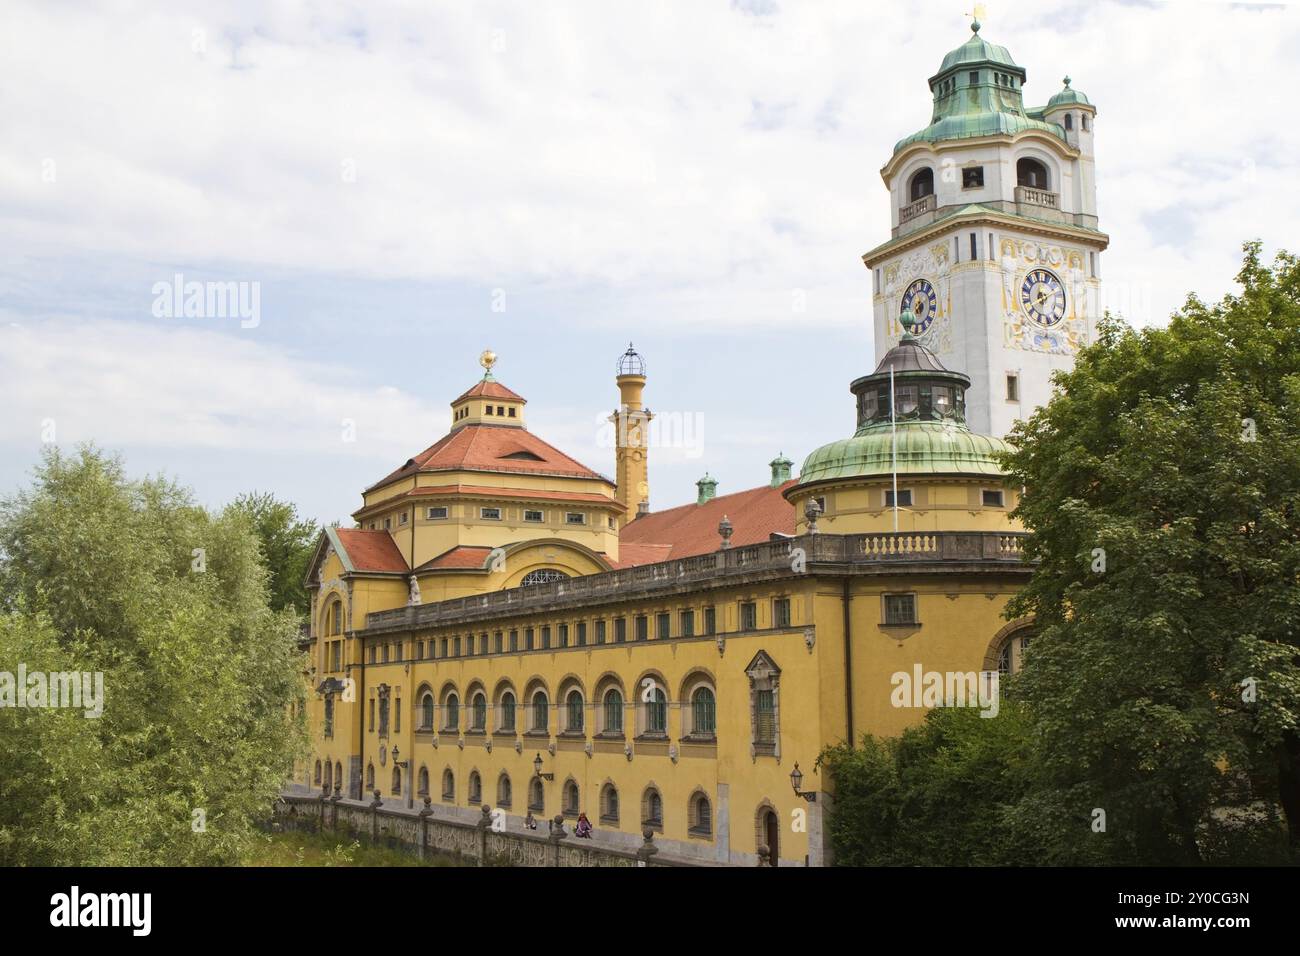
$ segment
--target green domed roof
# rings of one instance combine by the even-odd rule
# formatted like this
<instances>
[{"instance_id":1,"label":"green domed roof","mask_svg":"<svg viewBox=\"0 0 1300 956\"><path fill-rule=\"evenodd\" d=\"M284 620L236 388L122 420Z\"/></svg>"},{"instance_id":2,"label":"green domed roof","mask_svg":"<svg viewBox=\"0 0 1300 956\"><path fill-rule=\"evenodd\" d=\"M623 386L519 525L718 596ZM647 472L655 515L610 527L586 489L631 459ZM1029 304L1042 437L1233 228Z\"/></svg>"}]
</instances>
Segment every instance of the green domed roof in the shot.
<instances>
[{"instance_id":1,"label":"green domed roof","mask_svg":"<svg viewBox=\"0 0 1300 956\"><path fill-rule=\"evenodd\" d=\"M945 56L938 72L942 73L954 67L977 63L989 63L1009 67L1018 71L1022 69L1015 62L1005 47L987 42L979 36L980 23L977 19L972 24L973 35L968 41Z\"/></svg>"},{"instance_id":2,"label":"green domed roof","mask_svg":"<svg viewBox=\"0 0 1300 956\"><path fill-rule=\"evenodd\" d=\"M1073 105L1092 106L1087 96L1082 92L1072 88L1070 77L1066 76L1064 80L1064 88L1049 99L1046 109L1050 110L1055 107L1065 105Z\"/></svg>"},{"instance_id":3,"label":"green domed roof","mask_svg":"<svg viewBox=\"0 0 1300 956\"><path fill-rule=\"evenodd\" d=\"M983 112L944 117L922 130L899 141L894 148L895 153L916 142L933 142L996 135L1012 135L1023 130L1037 129L1063 140L1063 129L1057 124L1033 119L1025 115L1003 112Z\"/></svg>"},{"instance_id":4,"label":"green domed roof","mask_svg":"<svg viewBox=\"0 0 1300 956\"><path fill-rule=\"evenodd\" d=\"M1005 471L994 456L1011 449L1002 439L973 433L963 427L939 422L910 423L897 429L897 470L900 475L983 475L1001 478ZM812 452L802 464L799 486L821 481L851 478L887 477L893 473L894 444L892 429L887 425L873 427L850 438L830 443Z\"/></svg>"}]
</instances>

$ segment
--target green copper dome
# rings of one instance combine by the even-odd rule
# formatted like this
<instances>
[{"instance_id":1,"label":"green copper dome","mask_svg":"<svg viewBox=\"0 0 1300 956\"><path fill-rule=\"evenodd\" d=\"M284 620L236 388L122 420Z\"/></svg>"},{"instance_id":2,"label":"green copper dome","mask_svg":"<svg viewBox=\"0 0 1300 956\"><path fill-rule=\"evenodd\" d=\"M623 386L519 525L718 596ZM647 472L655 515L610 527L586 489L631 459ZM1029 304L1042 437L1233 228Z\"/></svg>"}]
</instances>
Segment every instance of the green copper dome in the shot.
<instances>
[{"instance_id":1,"label":"green copper dome","mask_svg":"<svg viewBox=\"0 0 1300 956\"><path fill-rule=\"evenodd\" d=\"M1005 473L996 456L1010 447L999 438L971 433L965 421L965 392L971 382L966 375L949 370L914 337L915 316L906 310L899 319L904 331L897 346L888 351L872 374L856 379L849 388L857 398L858 428L852 437L831 443L812 452L803 463L797 488L825 481L889 476L895 469L895 450L899 475L980 475L1000 478Z\"/></svg>"},{"instance_id":2,"label":"green copper dome","mask_svg":"<svg viewBox=\"0 0 1300 956\"><path fill-rule=\"evenodd\" d=\"M936 422L911 422L897 427L897 470L900 475L982 475L1000 478L1005 472L995 457L998 453L1011 450L1005 441L991 436L978 435L961 426ZM850 438L830 443L812 452L802 465L799 486L822 481L852 478L886 477L893 473L894 431L888 424L875 426Z\"/></svg>"},{"instance_id":3,"label":"green copper dome","mask_svg":"<svg viewBox=\"0 0 1300 956\"><path fill-rule=\"evenodd\" d=\"M1064 85L1062 90L1050 98L1046 108L1049 110L1055 107L1063 105L1067 106L1071 105L1092 106L1087 96L1082 92L1072 88L1070 76L1066 76L1063 81Z\"/></svg>"},{"instance_id":4,"label":"green copper dome","mask_svg":"<svg viewBox=\"0 0 1300 956\"><path fill-rule=\"evenodd\" d=\"M987 42L978 35L980 24L972 23L973 36L965 43L945 56L938 72L929 80L934 102L931 124L918 132L897 142L894 149L896 153L917 142L938 142L996 135L1013 135L1025 130L1039 130L1064 141L1064 130L1057 124L1048 122L1026 110L1023 101L1023 88L1027 72L1015 62L1005 47Z\"/></svg>"}]
</instances>

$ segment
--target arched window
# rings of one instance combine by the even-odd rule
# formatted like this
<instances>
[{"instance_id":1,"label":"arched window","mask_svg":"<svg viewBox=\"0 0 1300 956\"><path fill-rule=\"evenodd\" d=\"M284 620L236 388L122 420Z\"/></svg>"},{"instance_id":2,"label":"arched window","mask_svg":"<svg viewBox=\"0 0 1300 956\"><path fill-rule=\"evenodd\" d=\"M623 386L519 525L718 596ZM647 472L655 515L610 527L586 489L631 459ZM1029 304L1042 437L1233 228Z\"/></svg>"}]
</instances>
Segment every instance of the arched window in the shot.
<instances>
[{"instance_id":1,"label":"arched window","mask_svg":"<svg viewBox=\"0 0 1300 956\"><path fill-rule=\"evenodd\" d=\"M998 660L998 670L1000 681L1004 681L1021 670L1023 663L1023 656L1031 640L1031 633L1026 630L1012 635L1004 644L999 653Z\"/></svg>"},{"instance_id":2,"label":"arched window","mask_svg":"<svg viewBox=\"0 0 1300 956\"><path fill-rule=\"evenodd\" d=\"M514 732L516 728L516 699L512 692L507 691L501 698L501 713L500 730L508 732Z\"/></svg>"},{"instance_id":3,"label":"arched window","mask_svg":"<svg viewBox=\"0 0 1300 956\"><path fill-rule=\"evenodd\" d=\"M400 795L402 791L401 784L401 773L400 768L394 767L392 774L392 785L391 790L394 795Z\"/></svg>"},{"instance_id":4,"label":"arched window","mask_svg":"<svg viewBox=\"0 0 1300 956\"><path fill-rule=\"evenodd\" d=\"M322 763L318 759L315 763L314 783L317 785L322 785Z\"/></svg>"},{"instance_id":5,"label":"arched window","mask_svg":"<svg viewBox=\"0 0 1300 956\"><path fill-rule=\"evenodd\" d=\"M1089 119L1087 113L1082 113L1080 117L1082 131L1089 131Z\"/></svg>"},{"instance_id":6,"label":"arched window","mask_svg":"<svg viewBox=\"0 0 1300 956\"><path fill-rule=\"evenodd\" d=\"M451 769L448 768L444 770L442 781L442 800L445 802L454 802L455 796L455 784L454 775Z\"/></svg>"},{"instance_id":7,"label":"arched window","mask_svg":"<svg viewBox=\"0 0 1300 956\"><path fill-rule=\"evenodd\" d=\"M498 806L502 808L510 808L512 804L512 787L510 777L504 771L499 777L498 781L497 800Z\"/></svg>"},{"instance_id":8,"label":"arched window","mask_svg":"<svg viewBox=\"0 0 1300 956\"><path fill-rule=\"evenodd\" d=\"M447 695L444 702L444 730L455 731L459 729L459 703L458 696L453 692Z\"/></svg>"},{"instance_id":9,"label":"arched window","mask_svg":"<svg viewBox=\"0 0 1300 956\"><path fill-rule=\"evenodd\" d=\"M566 700L566 731L570 733L582 733L584 729L584 704L581 692L575 689L569 691Z\"/></svg>"},{"instance_id":10,"label":"arched window","mask_svg":"<svg viewBox=\"0 0 1300 956\"><path fill-rule=\"evenodd\" d=\"M469 783L468 800L471 805L482 803L482 787L480 774L476 771L472 771L469 778Z\"/></svg>"},{"instance_id":11,"label":"arched window","mask_svg":"<svg viewBox=\"0 0 1300 956\"><path fill-rule=\"evenodd\" d=\"M544 791L541 778L533 777L530 782L529 789L528 809L531 811L544 812Z\"/></svg>"},{"instance_id":12,"label":"arched window","mask_svg":"<svg viewBox=\"0 0 1300 956\"><path fill-rule=\"evenodd\" d=\"M549 706L545 691L539 690L534 693L532 700L532 723L529 731L537 733L547 733L549 726Z\"/></svg>"},{"instance_id":13,"label":"arched window","mask_svg":"<svg viewBox=\"0 0 1300 956\"><path fill-rule=\"evenodd\" d=\"M418 794L423 797L429 795L429 776L427 768L422 766L419 771L418 780Z\"/></svg>"},{"instance_id":14,"label":"arched window","mask_svg":"<svg viewBox=\"0 0 1300 956\"><path fill-rule=\"evenodd\" d=\"M335 766L334 785L336 789L341 789L343 778L341 762L336 762Z\"/></svg>"},{"instance_id":15,"label":"arched window","mask_svg":"<svg viewBox=\"0 0 1300 956\"><path fill-rule=\"evenodd\" d=\"M623 724L624 702L621 692L615 687L606 692L603 703L603 722L602 733L614 735L623 735Z\"/></svg>"},{"instance_id":16,"label":"arched window","mask_svg":"<svg viewBox=\"0 0 1300 956\"><path fill-rule=\"evenodd\" d=\"M710 737L716 735L716 701L712 690L706 686L700 686L693 691L691 697L691 736Z\"/></svg>"},{"instance_id":17,"label":"arched window","mask_svg":"<svg viewBox=\"0 0 1300 956\"><path fill-rule=\"evenodd\" d=\"M369 764L367 768L366 777L366 788L368 792L375 790L375 772L373 764Z\"/></svg>"},{"instance_id":18,"label":"arched window","mask_svg":"<svg viewBox=\"0 0 1300 956\"><path fill-rule=\"evenodd\" d=\"M520 583L521 587L567 580L569 575L556 569L544 568L532 571L524 575Z\"/></svg>"},{"instance_id":19,"label":"arched window","mask_svg":"<svg viewBox=\"0 0 1300 956\"><path fill-rule=\"evenodd\" d=\"M1050 183L1048 169L1042 162L1031 157L1023 157L1017 161L1017 181L1019 186L1027 187L1044 190L1050 189Z\"/></svg>"},{"instance_id":20,"label":"arched window","mask_svg":"<svg viewBox=\"0 0 1300 956\"><path fill-rule=\"evenodd\" d=\"M574 780L571 779L565 782L563 793L563 812L566 816L575 817L580 813L580 793L578 785Z\"/></svg>"},{"instance_id":21,"label":"arched window","mask_svg":"<svg viewBox=\"0 0 1300 956\"><path fill-rule=\"evenodd\" d=\"M338 636L342 634L343 616L342 602L336 598L330 604L327 610L326 619L326 626L328 635L333 636Z\"/></svg>"},{"instance_id":22,"label":"arched window","mask_svg":"<svg viewBox=\"0 0 1300 956\"><path fill-rule=\"evenodd\" d=\"M689 809L689 832L694 835L701 836L712 836L712 820L711 805L707 796L702 792L697 792L692 796Z\"/></svg>"},{"instance_id":23,"label":"arched window","mask_svg":"<svg viewBox=\"0 0 1300 956\"><path fill-rule=\"evenodd\" d=\"M914 202L927 196L934 194L934 176L932 168L926 167L916 172L910 180L908 189L909 201Z\"/></svg>"},{"instance_id":24,"label":"arched window","mask_svg":"<svg viewBox=\"0 0 1300 956\"><path fill-rule=\"evenodd\" d=\"M323 786L327 791L332 789L332 765L329 761L325 761L324 767Z\"/></svg>"},{"instance_id":25,"label":"arched window","mask_svg":"<svg viewBox=\"0 0 1300 956\"><path fill-rule=\"evenodd\" d=\"M1064 128L1068 131L1073 130L1073 114L1069 113L1066 113L1064 119Z\"/></svg>"},{"instance_id":26,"label":"arched window","mask_svg":"<svg viewBox=\"0 0 1300 956\"><path fill-rule=\"evenodd\" d=\"M484 731L486 727L487 713L487 703L485 694L480 691L475 693L472 699L471 708L471 729L480 732Z\"/></svg>"},{"instance_id":27,"label":"arched window","mask_svg":"<svg viewBox=\"0 0 1300 956\"><path fill-rule=\"evenodd\" d=\"M420 730L432 730L434 726L434 708L435 710L434 698L431 692L425 692L421 698L421 717Z\"/></svg>"},{"instance_id":28,"label":"arched window","mask_svg":"<svg viewBox=\"0 0 1300 956\"><path fill-rule=\"evenodd\" d=\"M642 802L642 826L659 831L663 831L663 809L662 798L657 788L651 786L644 791Z\"/></svg>"},{"instance_id":29,"label":"arched window","mask_svg":"<svg viewBox=\"0 0 1300 956\"><path fill-rule=\"evenodd\" d=\"M656 686L650 692L649 699L644 701L644 733L650 735L663 735L667 733L667 698L662 688Z\"/></svg>"},{"instance_id":30,"label":"arched window","mask_svg":"<svg viewBox=\"0 0 1300 956\"><path fill-rule=\"evenodd\" d=\"M600 802L600 816L601 822L617 825L619 821L619 799L618 792L613 784L607 783L602 787Z\"/></svg>"}]
</instances>

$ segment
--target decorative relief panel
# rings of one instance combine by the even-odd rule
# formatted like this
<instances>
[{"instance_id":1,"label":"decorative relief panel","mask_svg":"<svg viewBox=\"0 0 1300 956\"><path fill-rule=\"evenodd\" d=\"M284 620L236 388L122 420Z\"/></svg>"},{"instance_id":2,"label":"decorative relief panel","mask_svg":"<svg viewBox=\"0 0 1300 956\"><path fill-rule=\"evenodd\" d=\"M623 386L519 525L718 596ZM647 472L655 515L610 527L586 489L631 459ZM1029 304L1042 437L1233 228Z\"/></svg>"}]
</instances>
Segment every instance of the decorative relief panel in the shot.
<instances>
[{"instance_id":1,"label":"decorative relief panel","mask_svg":"<svg viewBox=\"0 0 1300 956\"><path fill-rule=\"evenodd\" d=\"M935 316L918 339L926 347L935 353L952 353L952 310L950 277L952 248L949 241L943 240L923 249L915 249L885 267L883 293L891 304L886 317L888 333L895 343L902 334L902 328L898 321L903 298L909 285L917 279L925 279L932 285L936 294L937 306Z\"/></svg>"},{"instance_id":2,"label":"decorative relief panel","mask_svg":"<svg viewBox=\"0 0 1300 956\"><path fill-rule=\"evenodd\" d=\"M1088 343L1088 318L1092 309L1091 290L1086 280L1084 253L1080 250L1026 239L1003 237L999 246L1001 274L1004 345L1009 348L1053 354L1073 355ZM1020 290L1029 271L1041 268L1051 269L1058 275L1067 293L1065 317L1058 325L1048 328L1032 320L1022 308Z\"/></svg>"}]
</instances>

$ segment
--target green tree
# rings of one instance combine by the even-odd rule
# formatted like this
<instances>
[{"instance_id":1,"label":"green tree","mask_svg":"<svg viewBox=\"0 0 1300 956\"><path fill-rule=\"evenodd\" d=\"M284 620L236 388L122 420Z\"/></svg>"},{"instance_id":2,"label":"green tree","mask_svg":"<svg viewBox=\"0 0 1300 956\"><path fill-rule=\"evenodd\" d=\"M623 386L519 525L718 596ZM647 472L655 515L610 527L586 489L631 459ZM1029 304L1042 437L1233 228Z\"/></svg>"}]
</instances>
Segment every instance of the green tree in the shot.
<instances>
[{"instance_id":1,"label":"green tree","mask_svg":"<svg viewBox=\"0 0 1300 956\"><path fill-rule=\"evenodd\" d=\"M1210 306L1191 296L1166 327L1137 331L1109 318L1069 372L1058 373L1059 394L1009 436L1017 449L1007 458L1012 482L1028 488L1016 513L1031 533L1026 553L1041 564L1009 613L1036 616L1038 630L1019 687L1033 715L1038 778L1017 812L1023 825L1037 827L1041 847L1076 859L1086 845L1104 844L1111 863L1180 864L1264 857L1286 837L1276 809L1285 813L1293 853L1300 849L1300 347L1300 262L1283 252L1271 268L1260 262L1259 245L1249 244L1239 279L1242 291ZM1106 814L1106 833L1094 834L1086 823L1098 808Z\"/></svg>"},{"instance_id":2,"label":"green tree","mask_svg":"<svg viewBox=\"0 0 1300 956\"><path fill-rule=\"evenodd\" d=\"M0 709L0 865L166 865L234 863L243 858L305 741L301 717L291 717L291 705L301 697L295 614L269 608L266 569L246 516L232 509L214 516L194 504L188 492L165 480L128 481L118 460L86 447L73 456L47 451L33 486L0 504L0 670L103 672L104 707L98 719L68 709Z\"/></svg>"},{"instance_id":3,"label":"green tree","mask_svg":"<svg viewBox=\"0 0 1300 956\"><path fill-rule=\"evenodd\" d=\"M248 517L261 543L263 558L270 573L270 601L272 609L293 608L303 614L308 612L309 600L303 581L321 530L314 521L300 519L295 505L277 500L272 494L253 492L239 496L232 504L233 510Z\"/></svg>"}]
</instances>

